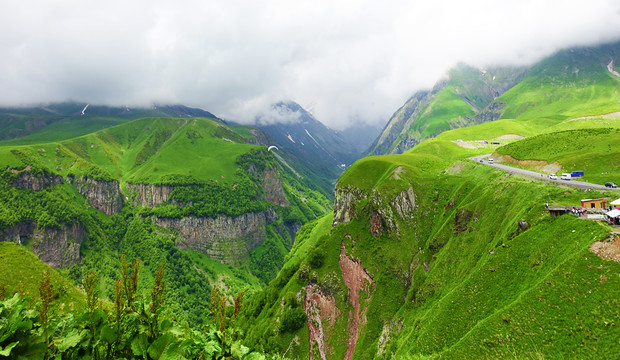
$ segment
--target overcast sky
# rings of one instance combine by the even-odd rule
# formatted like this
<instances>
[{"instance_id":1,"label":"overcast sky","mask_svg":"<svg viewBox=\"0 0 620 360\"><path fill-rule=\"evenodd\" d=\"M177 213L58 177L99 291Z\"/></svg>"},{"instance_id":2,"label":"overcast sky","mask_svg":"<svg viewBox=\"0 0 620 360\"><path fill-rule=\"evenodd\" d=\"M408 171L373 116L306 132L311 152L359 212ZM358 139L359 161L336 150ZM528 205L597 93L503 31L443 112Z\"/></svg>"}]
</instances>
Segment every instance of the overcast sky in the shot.
<instances>
[{"instance_id":1,"label":"overcast sky","mask_svg":"<svg viewBox=\"0 0 620 360\"><path fill-rule=\"evenodd\" d=\"M0 105L72 100L111 105L148 105L154 103L176 103L203 108L229 120L250 121L277 100L293 100L312 112L316 118L332 128L341 129L354 122L383 123L417 90L430 87L452 66L461 61L475 66L530 63L563 47L592 44L620 39L620 0L530 0L504 1L492 0L420 1L262 0L174 0L1 0L0 5Z\"/></svg>"}]
</instances>

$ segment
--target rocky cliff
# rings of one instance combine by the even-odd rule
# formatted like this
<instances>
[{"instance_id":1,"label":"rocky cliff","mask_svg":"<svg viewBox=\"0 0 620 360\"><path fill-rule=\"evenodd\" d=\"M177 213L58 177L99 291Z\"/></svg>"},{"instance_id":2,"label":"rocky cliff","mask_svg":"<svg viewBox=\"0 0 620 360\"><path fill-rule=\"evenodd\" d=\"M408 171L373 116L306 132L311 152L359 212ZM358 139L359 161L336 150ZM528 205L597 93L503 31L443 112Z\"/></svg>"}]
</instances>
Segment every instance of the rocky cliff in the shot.
<instances>
[{"instance_id":1,"label":"rocky cliff","mask_svg":"<svg viewBox=\"0 0 620 360\"><path fill-rule=\"evenodd\" d=\"M275 205L282 206L290 206L290 203L286 197L284 191L282 181L278 172L273 168L265 170L264 175L262 178L264 191L265 191L265 200Z\"/></svg>"},{"instance_id":2,"label":"rocky cliff","mask_svg":"<svg viewBox=\"0 0 620 360\"><path fill-rule=\"evenodd\" d=\"M8 228L0 233L0 240L7 242L13 242L17 244L28 244L37 257L52 267L57 268L64 268L79 263L80 257L80 246L85 237L85 232L83 226L78 223L74 223L70 226L62 224L60 228L38 228L36 222L25 222Z\"/></svg>"},{"instance_id":3,"label":"rocky cliff","mask_svg":"<svg viewBox=\"0 0 620 360\"><path fill-rule=\"evenodd\" d=\"M119 212L123 206L123 199L120 190L119 183L116 181L99 181L83 176L79 178L73 175L69 175L66 180L72 185L77 188L79 192L87 198L92 206L96 209L103 212L107 215L111 215Z\"/></svg>"},{"instance_id":4,"label":"rocky cliff","mask_svg":"<svg viewBox=\"0 0 620 360\"><path fill-rule=\"evenodd\" d=\"M22 188L37 191L47 187L64 183L61 176L52 174L44 173L36 174L36 175L29 171L30 169L28 166L24 171L10 170L18 175L13 184L14 188Z\"/></svg>"},{"instance_id":5,"label":"rocky cliff","mask_svg":"<svg viewBox=\"0 0 620 360\"><path fill-rule=\"evenodd\" d=\"M169 200L170 195L174 189L174 186L166 185L142 184L138 184L126 183L126 189L129 199L133 206L143 206L154 207Z\"/></svg>"},{"instance_id":6,"label":"rocky cliff","mask_svg":"<svg viewBox=\"0 0 620 360\"><path fill-rule=\"evenodd\" d=\"M188 217L178 219L164 218L157 218L156 221L159 226L175 229L179 231L181 238L176 245L181 249L192 249L206 254L210 257L224 264L239 265L247 262L250 251L266 239L266 226L279 218L272 208L262 212L248 213L235 217L220 215L216 218Z\"/></svg>"},{"instance_id":7,"label":"rocky cliff","mask_svg":"<svg viewBox=\"0 0 620 360\"><path fill-rule=\"evenodd\" d=\"M361 200L367 198L367 195L357 188L350 186L336 188L335 193L334 210L334 214L332 226L334 227L340 224L346 224L356 217L356 203Z\"/></svg>"}]
</instances>

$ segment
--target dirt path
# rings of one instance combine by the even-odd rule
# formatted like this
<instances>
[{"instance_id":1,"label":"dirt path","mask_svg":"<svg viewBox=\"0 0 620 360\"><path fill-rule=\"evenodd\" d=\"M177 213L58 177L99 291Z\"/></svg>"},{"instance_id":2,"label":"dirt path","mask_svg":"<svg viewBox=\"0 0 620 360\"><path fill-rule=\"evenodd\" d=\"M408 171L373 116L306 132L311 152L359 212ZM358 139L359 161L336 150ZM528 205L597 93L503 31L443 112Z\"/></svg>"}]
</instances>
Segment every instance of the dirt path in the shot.
<instances>
[{"instance_id":1,"label":"dirt path","mask_svg":"<svg viewBox=\"0 0 620 360\"><path fill-rule=\"evenodd\" d=\"M585 119L592 119L596 118L605 119L615 119L619 117L620 117L620 112L615 112L606 114L599 115L587 116L579 117L568 120L569 121L573 121Z\"/></svg>"}]
</instances>

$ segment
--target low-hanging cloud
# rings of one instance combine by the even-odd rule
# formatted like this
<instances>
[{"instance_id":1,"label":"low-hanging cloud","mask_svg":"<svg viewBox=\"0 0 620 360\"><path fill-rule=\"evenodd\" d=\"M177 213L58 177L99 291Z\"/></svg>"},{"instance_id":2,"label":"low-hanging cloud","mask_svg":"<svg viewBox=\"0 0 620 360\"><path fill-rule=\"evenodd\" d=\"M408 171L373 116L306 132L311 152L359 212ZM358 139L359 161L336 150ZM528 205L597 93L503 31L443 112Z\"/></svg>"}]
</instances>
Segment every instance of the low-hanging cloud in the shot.
<instances>
[{"instance_id":1,"label":"low-hanging cloud","mask_svg":"<svg viewBox=\"0 0 620 360\"><path fill-rule=\"evenodd\" d=\"M311 111L315 117L330 127L341 129L356 121L372 123L383 122L416 90L429 87L453 65L461 61L477 66L504 64L528 64L563 47L594 44L620 38L620 4L616 1L551 0L491 1L336 1L238 1L187 0L179 1L7 0L0 7L0 105L8 105L73 100L112 105L148 105L154 103L178 103L200 107L231 120L247 123L270 111L272 104L280 100L294 100Z\"/></svg>"}]
</instances>

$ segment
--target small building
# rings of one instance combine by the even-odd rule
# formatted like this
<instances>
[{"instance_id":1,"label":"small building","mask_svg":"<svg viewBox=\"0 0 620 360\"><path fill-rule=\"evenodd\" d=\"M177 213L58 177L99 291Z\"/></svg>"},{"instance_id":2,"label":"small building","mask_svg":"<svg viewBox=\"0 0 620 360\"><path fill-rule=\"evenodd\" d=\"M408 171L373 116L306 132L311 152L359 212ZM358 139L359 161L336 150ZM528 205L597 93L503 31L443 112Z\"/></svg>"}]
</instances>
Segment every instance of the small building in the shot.
<instances>
[{"instance_id":1,"label":"small building","mask_svg":"<svg viewBox=\"0 0 620 360\"><path fill-rule=\"evenodd\" d=\"M615 225L620 225L620 210L615 209L611 211L610 211L605 214L609 220L609 222Z\"/></svg>"},{"instance_id":2,"label":"small building","mask_svg":"<svg viewBox=\"0 0 620 360\"><path fill-rule=\"evenodd\" d=\"M566 208L564 207L548 207L549 212L552 217L557 217L565 214L568 212Z\"/></svg>"},{"instance_id":3,"label":"small building","mask_svg":"<svg viewBox=\"0 0 620 360\"><path fill-rule=\"evenodd\" d=\"M582 199L581 201L581 205L583 208L592 209L598 208L600 209L604 209L607 207L607 203L611 198L607 197L606 198L590 199Z\"/></svg>"}]
</instances>

